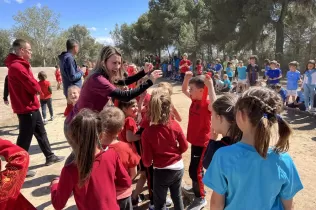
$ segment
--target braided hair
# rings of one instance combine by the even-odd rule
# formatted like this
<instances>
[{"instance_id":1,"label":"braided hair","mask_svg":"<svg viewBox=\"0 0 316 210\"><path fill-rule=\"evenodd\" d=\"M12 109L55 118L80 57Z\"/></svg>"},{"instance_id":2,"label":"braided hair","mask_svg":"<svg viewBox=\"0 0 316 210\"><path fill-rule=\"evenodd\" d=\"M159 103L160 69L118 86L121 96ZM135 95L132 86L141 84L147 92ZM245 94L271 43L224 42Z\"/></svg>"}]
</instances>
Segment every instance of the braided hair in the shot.
<instances>
[{"instance_id":1,"label":"braided hair","mask_svg":"<svg viewBox=\"0 0 316 210\"><path fill-rule=\"evenodd\" d=\"M266 158L271 138L273 137L273 133L272 133L274 125L278 124L278 140L274 148L277 153L284 152L288 151L289 147L289 138L292 132L292 131L288 123L282 119L279 114L283 111L283 102L280 96L272 90L265 88L259 87L255 87L250 89L243 94L238 100L236 104L235 110L241 111L248 116L250 122L255 128L255 143L254 145L257 152L264 158Z\"/></svg>"}]
</instances>

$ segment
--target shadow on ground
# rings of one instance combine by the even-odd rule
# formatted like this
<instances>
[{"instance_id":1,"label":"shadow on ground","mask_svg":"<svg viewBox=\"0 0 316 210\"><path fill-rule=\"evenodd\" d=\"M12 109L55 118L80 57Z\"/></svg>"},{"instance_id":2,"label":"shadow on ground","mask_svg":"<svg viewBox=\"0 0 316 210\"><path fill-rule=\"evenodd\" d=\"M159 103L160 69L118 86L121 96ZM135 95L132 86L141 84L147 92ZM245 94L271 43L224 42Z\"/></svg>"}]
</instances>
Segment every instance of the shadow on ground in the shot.
<instances>
[{"instance_id":1,"label":"shadow on ground","mask_svg":"<svg viewBox=\"0 0 316 210\"><path fill-rule=\"evenodd\" d=\"M283 115L284 119L289 123L293 125L295 125L295 130L301 130L303 131L308 130L312 130L316 129L316 119L315 115L297 110L286 110Z\"/></svg>"}]
</instances>

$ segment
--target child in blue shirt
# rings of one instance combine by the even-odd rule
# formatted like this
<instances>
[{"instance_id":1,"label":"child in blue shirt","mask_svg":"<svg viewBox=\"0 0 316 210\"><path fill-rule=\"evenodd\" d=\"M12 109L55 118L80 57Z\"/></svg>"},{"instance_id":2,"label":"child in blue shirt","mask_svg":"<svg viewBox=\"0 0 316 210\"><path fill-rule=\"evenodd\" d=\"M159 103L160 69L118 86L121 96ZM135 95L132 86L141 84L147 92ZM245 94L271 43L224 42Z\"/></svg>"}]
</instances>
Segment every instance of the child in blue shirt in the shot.
<instances>
[{"instance_id":1,"label":"child in blue shirt","mask_svg":"<svg viewBox=\"0 0 316 210\"><path fill-rule=\"evenodd\" d=\"M316 65L314 60L310 60L307 65L306 69L304 73L303 88L304 88L305 102L306 110L309 111L315 111L316 109L313 107L314 103L314 99L316 91L315 92L316 84L316 69L315 65Z\"/></svg>"},{"instance_id":2,"label":"child in blue shirt","mask_svg":"<svg viewBox=\"0 0 316 210\"><path fill-rule=\"evenodd\" d=\"M287 152L289 148L289 141L292 131L288 123L279 115L282 109L283 105L282 101L273 90L260 87L255 87L246 91L238 100L234 108L236 115L236 122L243 134L241 141L230 146L223 147L217 150L203 179L204 184L212 189L213 193L211 197L211 209L240 210L252 209L261 210L289 210L293 208L293 198L303 187L293 160ZM276 131L275 124L278 124L278 135L272 135ZM275 146L269 148L270 142L276 142Z\"/></svg>"},{"instance_id":3,"label":"child in blue shirt","mask_svg":"<svg viewBox=\"0 0 316 210\"><path fill-rule=\"evenodd\" d=\"M277 61L274 60L270 62L270 69L268 70L266 74L267 78L267 83L270 87L271 86L275 85L279 83L281 78L282 78L282 73L280 69L276 68L277 64Z\"/></svg>"},{"instance_id":4,"label":"child in blue shirt","mask_svg":"<svg viewBox=\"0 0 316 210\"><path fill-rule=\"evenodd\" d=\"M285 101L286 103L287 95L287 91L283 88L282 87L280 84L276 84L275 86L275 90L281 97L284 103Z\"/></svg>"},{"instance_id":5,"label":"child in blue shirt","mask_svg":"<svg viewBox=\"0 0 316 210\"><path fill-rule=\"evenodd\" d=\"M302 111L306 111L306 107L304 101L305 101L304 92L303 90L299 90L298 92L297 90L297 96L296 101L292 102L294 103L289 103L287 106L291 108L298 108Z\"/></svg>"},{"instance_id":6,"label":"child in blue shirt","mask_svg":"<svg viewBox=\"0 0 316 210\"><path fill-rule=\"evenodd\" d=\"M227 62L226 74L227 74L230 81L232 82L234 74L233 69L232 70L233 66L232 62L228 61L230 62Z\"/></svg>"},{"instance_id":7,"label":"child in blue shirt","mask_svg":"<svg viewBox=\"0 0 316 210\"><path fill-rule=\"evenodd\" d=\"M269 59L265 59L264 62L264 69L262 70L264 73L263 79L266 79L266 76L267 72L270 68L270 60Z\"/></svg>"},{"instance_id":8,"label":"child in blue shirt","mask_svg":"<svg viewBox=\"0 0 316 210\"><path fill-rule=\"evenodd\" d=\"M223 69L222 63L221 65L220 63L220 59L216 59L215 62L215 66L214 67L217 74L221 77L221 73Z\"/></svg>"},{"instance_id":9,"label":"child in blue shirt","mask_svg":"<svg viewBox=\"0 0 316 210\"><path fill-rule=\"evenodd\" d=\"M239 88L241 91L241 93L242 91L243 93L247 86L247 67L243 65L243 61L241 59L238 63L238 64L236 72L236 76L238 80L238 84Z\"/></svg>"},{"instance_id":10,"label":"child in blue shirt","mask_svg":"<svg viewBox=\"0 0 316 210\"><path fill-rule=\"evenodd\" d=\"M224 92L229 92L231 88L231 81L229 79L227 74L224 74L223 76L223 80L224 86L221 91Z\"/></svg>"},{"instance_id":11,"label":"child in blue shirt","mask_svg":"<svg viewBox=\"0 0 316 210\"><path fill-rule=\"evenodd\" d=\"M299 64L297 61L293 61L289 63L289 69L290 69L287 73L286 78L287 76L287 95L286 102L289 103L289 99L290 97L292 98L292 102L295 102L296 100L298 86L298 82L301 81L300 78L300 73L297 69L297 68Z\"/></svg>"}]
</instances>

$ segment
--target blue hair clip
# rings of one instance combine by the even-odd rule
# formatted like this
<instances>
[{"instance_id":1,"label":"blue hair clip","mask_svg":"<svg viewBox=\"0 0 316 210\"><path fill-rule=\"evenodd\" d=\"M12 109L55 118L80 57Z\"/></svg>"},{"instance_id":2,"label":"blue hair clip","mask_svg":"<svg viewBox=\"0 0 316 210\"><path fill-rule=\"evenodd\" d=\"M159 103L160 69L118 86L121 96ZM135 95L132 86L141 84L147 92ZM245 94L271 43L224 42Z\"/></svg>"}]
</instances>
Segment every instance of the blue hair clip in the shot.
<instances>
[{"instance_id":1,"label":"blue hair clip","mask_svg":"<svg viewBox=\"0 0 316 210\"><path fill-rule=\"evenodd\" d=\"M264 116L262 117L267 119L268 117L269 116L265 113L262 115Z\"/></svg>"},{"instance_id":2,"label":"blue hair clip","mask_svg":"<svg viewBox=\"0 0 316 210\"><path fill-rule=\"evenodd\" d=\"M278 114L276 115L277 117L278 122L280 120L282 120L282 116Z\"/></svg>"}]
</instances>

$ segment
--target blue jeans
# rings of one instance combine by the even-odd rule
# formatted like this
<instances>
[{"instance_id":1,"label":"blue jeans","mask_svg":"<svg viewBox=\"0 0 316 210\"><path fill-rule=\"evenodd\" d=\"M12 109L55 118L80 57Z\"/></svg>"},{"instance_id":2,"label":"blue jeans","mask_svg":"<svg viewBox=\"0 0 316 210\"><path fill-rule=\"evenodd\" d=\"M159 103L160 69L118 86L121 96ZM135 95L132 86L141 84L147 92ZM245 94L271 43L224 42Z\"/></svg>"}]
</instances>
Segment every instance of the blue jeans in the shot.
<instances>
[{"instance_id":1,"label":"blue jeans","mask_svg":"<svg viewBox=\"0 0 316 210\"><path fill-rule=\"evenodd\" d=\"M315 90L316 86L316 85L312 85L304 84L304 88L305 102L306 109L308 110L309 106L313 107L314 103Z\"/></svg>"},{"instance_id":2,"label":"blue jeans","mask_svg":"<svg viewBox=\"0 0 316 210\"><path fill-rule=\"evenodd\" d=\"M42 112L43 119L46 119L46 106L48 106L49 112L51 117L53 117L53 113L52 102L52 98L51 98L44 100L40 100L40 101Z\"/></svg>"}]
</instances>

